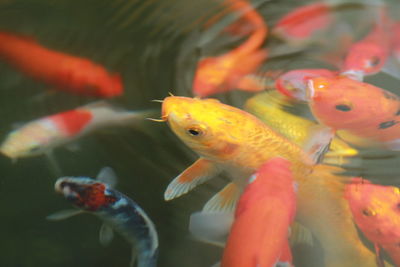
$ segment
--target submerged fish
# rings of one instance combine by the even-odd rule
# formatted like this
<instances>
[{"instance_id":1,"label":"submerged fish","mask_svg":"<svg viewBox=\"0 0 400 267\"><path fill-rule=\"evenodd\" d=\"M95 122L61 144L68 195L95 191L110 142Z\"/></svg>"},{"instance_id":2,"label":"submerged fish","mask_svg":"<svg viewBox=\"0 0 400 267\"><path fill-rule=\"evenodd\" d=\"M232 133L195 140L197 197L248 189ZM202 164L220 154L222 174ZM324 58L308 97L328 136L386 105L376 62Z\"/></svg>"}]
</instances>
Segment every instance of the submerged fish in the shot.
<instances>
[{"instance_id":1,"label":"submerged fish","mask_svg":"<svg viewBox=\"0 0 400 267\"><path fill-rule=\"evenodd\" d=\"M326 266L375 266L374 255L359 241L356 229L351 219L351 213L343 196L344 184L340 181L344 178L333 175L332 172L342 172L340 168L322 165L313 166L319 159L331 137L330 132L323 131L318 134L316 139L311 142L307 153L300 147L274 131L254 116L241 110L221 103L214 99L201 99L182 97L168 97L163 100L162 113L162 119L168 122L171 129L183 142L200 155L200 159L187 169L170 183L165 193L165 199L170 200L188 192L198 185L216 176L222 172L226 172L233 181L223 189L206 204L203 210L209 212L232 211L237 199L247 182L249 177L268 160L278 156L287 159L291 164L291 170L295 180L298 184L298 219L305 227L309 228L321 243L324 250Z\"/></svg>"},{"instance_id":2,"label":"submerged fish","mask_svg":"<svg viewBox=\"0 0 400 267\"><path fill-rule=\"evenodd\" d=\"M222 261L222 267L252 267L257 266L270 267L274 266L279 260L284 250L289 247L288 242L288 230L290 225L294 219L296 211L296 199L295 186L290 168L290 162L282 158L274 158L262 165L255 175L250 180L239 200L236 208L234 221L231 228L224 251Z\"/></svg>"},{"instance_id":3,"label":"submerged fish","mask_svg":"<svg viewBox=\"0 0 400 267\"><path fill-rule=\"evenodd\" d=\"M385 64L390 54L391 45L392 39L389 24L386 19L382 19L382 21L377 22L369 34L362 39L350 46L349 50L346 56L341 70L343 74L347 75L351 78L362 81L364 76L375 74L381 71Z\"/></svg>"},{"instance_id":4,"label":"submerged fish","mask_svg":"<svg viewBox=\"0 0 400 267\"><path fill-rule=\"evenodd\" d=\"M63 177L58 179L55 184L55 191L60 194L80 210L65 210L46 217L50 220L61 220L85 212L87 212L95 215L104 221L100 234L100 241L104 244L109 243L113 236L113 229L120 234L133 246L132 260L130 266L134 266L136 255L137 253L137 267L155 267L158 255L158 236L154 224L142 209L133 200L116 190L111 188L115 181L115 175L111 169L107 167L101 170L97 178L97 180L85 177Z\"/></svg>"},{"instance_id":5,"label":"submerged fish","mask_svg":"<svg viewBox=\"0 0 400 267\"><path fill-rule=\"evenodd\" d=\"M118 96L123 93L123 87L120 75L108 73L106 69L100 65L96 64L85 58L81 58L52 50L42 46L33 40L27 37L5 32L0 32L0 59L2 59L20 71L29 76L54 86L57 89L80 95L107 98Z\"/></svg>"},{"instance_id":6,"label":"submerged fish","mask_svg":"<svg viewBox=\"0 0 400 267\"><path fill-rule=\"evenodd\" d=\"M369 240L374 243L376 251L378 257L378 261L381 261L380 254L380 247L387 251L394 262L396 266L400 266L400 190L398 187L377 185L361 178L354 178L351 184L347 185L345 194L351 208L355 222Z\"/></svg>"},{"instance_id":7,"label":"submerged fish","mask_svg":"<svg viewBox=\"0 0 400 267\"><path fill-rule=\"evenodd\" d=\"M104 102L96 102L78 108L41 118L25 124L8 134L5 140L0 147L0 152L13 159L50 153L52 149L71 142L98 129L121 125L125 125L136 122L140 119L151 114L151 111L140 111L136 112L120 110Z\"/></svg>"},{"instance_id":8,"label":"submerged fish","mask_svg":"<svg viewBox=\"0 0 400 267\"><path fill-rule=\"evenodd\" d=\"M331 13L332 13L331 8L326 3L320 2L316 2L314 3L299 7L290 12L281 18L276 24L272 31L272 33L281 38L293 44L303 43L311 40L314 34L325 29L330 26L334 19Z\"/></svg>"},{"instance_id":9,"label":"submerged fish","mask_svg":"<svg viewBox=\"0 0 400 267\"><path fill-rule=\"evenodd\" d=\"M267 35L268 29L264 22L262 17L252 8L249 2L241 0L232 0L228 2L232 10L237 11L245 10L243 14L243 18L253 25L254 29L246 41L236 48L222 55L215 57L209 57L201 59L196 70L193 85L193 92L196 96L205 97L214 94L232 90L237 88L242 78L254 72L267 57L267 51L260 49ZM255 91L259 89L250 87L243 88L243 90Z\"/></svg>"},{"instance_id":10,"label":"submerged fish","mask_svg":"<svg viewBox=\"0 0 400 267\"><path fill-rule=\"evenodd\" d=\"M304 147L308 141L310 135L311 136L317 131L321 129L320 125L308 119L293 114L285 110L285 107L291 105L291 99L275 91L271 91L255 95L247 100L244 107L246 111L256 116L274 130L280 133L300 146ZM352 148L343 141L337 137L334 137L331 142L329 149L324 156L323 162L333 164L340 165L346 162L348 157L356 156L359 152Z\"/></svg>"},{"instance_id":11,"label":"submerged fish","mask_svg":"<svg viewBox=\"0 0 400 267\"><path fill-rule=\"evenodd\" d=\"M367 83L360 82L346 77L325 78L324 77L309 79L308 91L309 105L314 116L323 124L336 130L341 130L339 135L349 142L362 146L382 146L392 150L400 150L400 102L398 96L390 92Z\"/></svg>"}]
</instances>

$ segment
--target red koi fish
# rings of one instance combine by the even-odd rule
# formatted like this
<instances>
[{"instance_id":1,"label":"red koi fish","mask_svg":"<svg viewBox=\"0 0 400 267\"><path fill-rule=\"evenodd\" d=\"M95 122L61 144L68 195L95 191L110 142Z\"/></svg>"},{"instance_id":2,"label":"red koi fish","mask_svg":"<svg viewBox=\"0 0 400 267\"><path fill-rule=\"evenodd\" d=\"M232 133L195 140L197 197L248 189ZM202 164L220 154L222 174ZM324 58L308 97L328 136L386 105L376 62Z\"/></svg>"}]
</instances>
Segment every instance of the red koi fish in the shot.
<instances>
[{"instance_id":1,"label":"red koi fish","mask_svg":"<svg viewBox=\"0 0 400 267\"><path fill-rule=\"evenodd\" d=\"M105 68L86 59L73 56L45 48L33 40L23 36L20 36L5 32L0 32L0 58L28 76L54 86L60 90L80 95L108 98L117 96L123 94L123 88L121 78L119 74L109 74Z\"/></svg>"},{"instance_id":2,"label":"red koi fish","mask_svg":"<svg viewBox=\"0 0 400 267\"><path fill-rule=\"evenodd\" d=\"M342 73L352 78L362 81L364 76L376 74L382 70L390 54L391 46L391 40L390 23L384 15L382 10L382 20L376 23L370 33L362 39L350 46L349 50L343 64Z\"/></svg>"},{"instance_id":3,"label":"red koi fish","mask_svg":"<svg viewBox=\"0 0 400 267\"><path fill-rule=\"evenodd\" d=\"M248 2L236 0L230 2L231 9L236 11L247 10L242 16L254 26L254 30L246 41L238 47L220 56L203 58L198 64L193 83L193 93L198 96L205 97L214 94L231 90L236 88L243 77L254 72L267 57L267 51L259 49L267 35L268 29L264 22L262 17L252 8ZM259 90L252 87L249 90Z\"/></svg>"},{"instance_id":4,"label":"red koi fish","mask_svg":"<svg viewBox=\"0 0 400 267\"><path fill-rule=\"evenodd\" d=\"M327 28L333 21L333 17L331 14L331 8L325 3L321 2L318 2L297 8L280 19L277 23L272 31L273 34L293 44L300 43L310 40L313 35L322 30Z\"/></svg>"},{"instance_id":5,"label":"red koi fish","mask_svg":"<svg viewBox=\"0 0 400 267\"><path fill-rule=\"evenodd\" d=\"M292 70L285 73L281 75L276 79L275 84L276 89L281 93L286 96L290 97L290 98L299 100L306 101L306 96L305 94L308 80L311 78L320 77L333 77L337 76L338 72L337 71L333 71L326 69L300 69L296 70Z\"/></svg>"},{"instance_id":6,"label":"red koi fish","mask_svg":"<svg viewBox=\"0 0 400 267\"><path fill-rule=\"evenodd\" d=\"M400 190L398 187L377 185L361 178L353 178L351 183L346 186L345 194L352 212L354 220L358 226L369 240L374 243L378 258L379 266L383 266L380 256L380 247L387 251L396 266L400 266L400 205Z\"/></svg>"},{"instance_id":7,"label":"red koi fish","mask_svg":"<svg viewBox=\"0 0 400 267\"><path fill-rule=\"evenodd\" d=\"M339 135L346 140L358 145L377 146L382 146L394 150L400 150L400 102L398 96L390 92L367 83L365 83L341 76L331 78L323 77L310 79L307 89L307 93L309 101L309 105L313 114L317 119L321 123L336 130L341 130Z\"/></svg>"},{"instance_id":8,"label":"red koi fish","mask_svg":"<svg viewBox=\"0 0 400 267\"><path fill-rule=\"evenodd\" d=\"M222 261L222 267L252 267L256 266L265 267L272 267L278 262L284 250L286 254L290 253L288 241L288 230L289 226L293 221L296 211L296 192L293 176L290 170L290 162L282 158L277 157L270 160L261 167L253 177L252 180L241 196L236 208L234 221L224 251ZM289 260L292 256L285 255Z\"/></svg>"}]
</instances>

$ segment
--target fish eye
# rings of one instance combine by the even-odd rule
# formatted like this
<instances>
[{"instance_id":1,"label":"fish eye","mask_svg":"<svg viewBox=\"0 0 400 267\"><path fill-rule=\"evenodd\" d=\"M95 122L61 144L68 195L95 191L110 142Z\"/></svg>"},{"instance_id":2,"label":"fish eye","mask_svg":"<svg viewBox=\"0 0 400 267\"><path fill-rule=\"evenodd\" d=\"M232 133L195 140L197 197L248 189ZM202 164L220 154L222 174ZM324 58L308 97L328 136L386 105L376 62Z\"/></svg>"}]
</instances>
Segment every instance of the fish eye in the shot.
<instances>
[{"instance_id":1,"label":"fish eye","mask_svg":"<svg viewBox=\"0 0 400 267\"><path fill-rule=\"evenodd\" d=\"M350 105L344 104L339 104L335 106L335 109L345 112L352 110L352 107Z\"/></svg>"},{"instance_id":2,"label":"fish eye","mask_svg":"<svg viewBox=\"0 0 400 267\"><path fill-rule=\"evenodd\" d=\"M368 216L375 216L376 214L376 212L372 210L367 208L367 209L362 210L363 215Z\"/></svg>"},{"instance_id":3,"label":"fish eye","mask_svg":"<svg viewBox=\"0 0 400 267\"><path fill-rule=\"evenodd\" d=\"M373 56L369 61L369 66L373 67L377 66L380 62L380 58L377 56Z\"/></svg>"},{"instance_id":4,"label":"fish eye","mask_svg":"<svg viewBox=\"0 0 400 267\"><path fill-rule=\"evenodd\" d=\"M197 127L191 127L187 129L187 132L189 135L194 137L201 136L203 132L202 131L202 130Z\"/></svg>"}]
</instances>

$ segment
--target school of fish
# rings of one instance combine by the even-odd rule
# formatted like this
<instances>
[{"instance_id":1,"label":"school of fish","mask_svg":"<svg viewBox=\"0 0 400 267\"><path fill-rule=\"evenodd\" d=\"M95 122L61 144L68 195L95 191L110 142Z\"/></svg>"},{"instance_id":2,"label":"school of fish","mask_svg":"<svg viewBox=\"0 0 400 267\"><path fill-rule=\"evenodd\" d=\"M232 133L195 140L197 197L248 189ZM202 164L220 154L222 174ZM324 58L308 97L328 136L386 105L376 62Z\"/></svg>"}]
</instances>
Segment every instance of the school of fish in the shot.
<instances>
[{"instance_id":1,"label":"school of fish","mask_svg":"<svg viewBox=\"0 0 400 267\"><path fill-rule=\"evenodd\" d=\"M189 95L170 95L161 100L161 109L129 110L109 102L108 98L121 97L125 92L123 76L87 58L63 52L30 36L0 30L0 61L23 76L51 89L85 98L95 97L104 99L52 114L48 114L20 125L6 134L0 146L0 153L14 163L21 158L46 156L58 177L54 185L54 190L75 208L47 215L47 220L58 221L83 213L93 214L103 222L100 231L100 242L105 245L111 242L114 230L132 246L131 267L151 267L162 266L158 258L168 245L159 240L157 224L132 198L116 189L117 179L113 169L106 167L102 168L96 178L64 175L58 165L56 151L62 147L74 149L80 140L104 129L135 126L146 120L165 123L184 145L197 154L198 159L169 182L164 192L164 201L171 201L222 175L226 178L224 187L204 203L202 210L193 212L190 217L188 231L195 239L223 249L214 266L231 267L285 267L301 266L297 246L310 247L325 267L364 267L400 266L400 189L394 181L390 186L345 174L350 163L361 169L360 161L367 151L376 149L392 153L400 152L400 97L398 92L384 88L385 84L369 81L376 75L388 75L400 81L400 22L386 3L355 3L319 1L297 6L271 21L248 0L225 0L220 3L223 10L204 22L202 30L206 32L228 15L236 15L235 19L215 36L234 40L234 47L220 49L220 53L203 55L196 64ZM282 46L289 56L292 50L307 53L316 45L323 46L337 41L337 51L315 51L314 65L264 70L276 55L274 46ZM355 6L364 12L363 27L356 28L340 16L341 11ZM209 96L235 94L235 89L248 93L241 107ZM339 37L336 27L347 30Z\"/></svg>"}]
</instances>

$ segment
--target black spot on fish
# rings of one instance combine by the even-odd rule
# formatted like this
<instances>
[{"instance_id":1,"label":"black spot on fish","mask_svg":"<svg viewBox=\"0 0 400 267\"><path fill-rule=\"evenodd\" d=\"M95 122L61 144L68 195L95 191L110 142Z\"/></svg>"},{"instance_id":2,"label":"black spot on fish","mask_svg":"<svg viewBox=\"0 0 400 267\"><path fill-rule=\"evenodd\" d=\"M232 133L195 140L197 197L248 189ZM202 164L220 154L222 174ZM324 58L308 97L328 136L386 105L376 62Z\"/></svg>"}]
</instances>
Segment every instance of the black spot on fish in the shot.
<instances>
[{"instance_id":1,"label":"black spot on fish","mask_svg":"<svg viewBox=\"0 0 400 267\"><path fill-rule=\"evenodd\" d=\"M393 126L398 123L398 121L392 120L393 121L388 121L380 123L378 128L381 129L385 129L390 127Z\"/></svg>"},{"instance_id":2,"label":"black spot on fish","mask_svg":"<svg viewBox=\"0 0 400 267\"><path fill-rule=\"evenodd\" d=\"M383 92L383 96L387 99L392 100L399 100L399 97L396 95L388 91L384 90L381 92Z\"/></svg>"},{"instance_id":3,"label":"black spot on fish","mask_svg":"<svg viewBox=\"0 0 400 267\"><path fill-rule=\"evenodd\" d=\"M351 110L352 108L348 105L342 104L338 104L340 105L336 105L335 108L338 110L346 112Z\"/></svg>"},{"instance_id":4,"label":"black spot on fish","mask_svg":"<svg viewBox=\"0 0 400 267\"><path fill-rule=\"evenodd\" d=\"M373 56L370 60L370 65L373 67L377 66L380 62L380 58L377 56Z\"/></svg>"}]
</instances>

